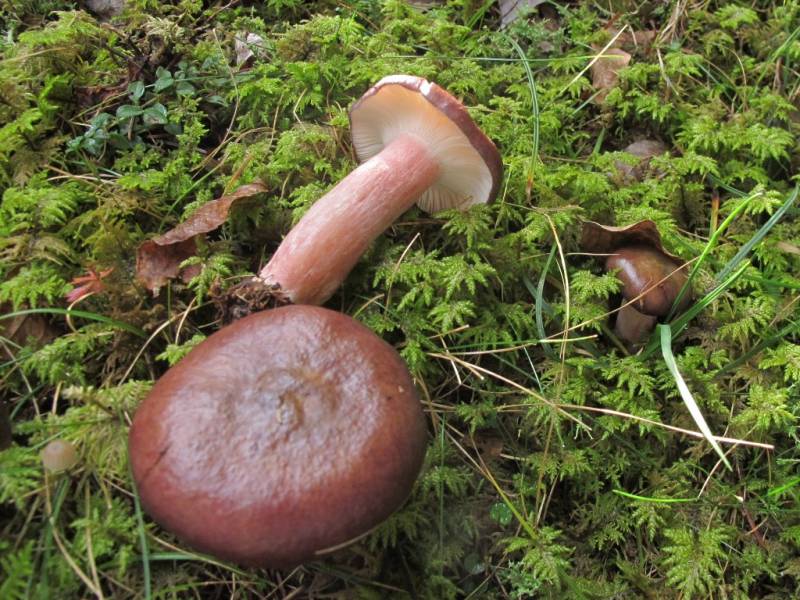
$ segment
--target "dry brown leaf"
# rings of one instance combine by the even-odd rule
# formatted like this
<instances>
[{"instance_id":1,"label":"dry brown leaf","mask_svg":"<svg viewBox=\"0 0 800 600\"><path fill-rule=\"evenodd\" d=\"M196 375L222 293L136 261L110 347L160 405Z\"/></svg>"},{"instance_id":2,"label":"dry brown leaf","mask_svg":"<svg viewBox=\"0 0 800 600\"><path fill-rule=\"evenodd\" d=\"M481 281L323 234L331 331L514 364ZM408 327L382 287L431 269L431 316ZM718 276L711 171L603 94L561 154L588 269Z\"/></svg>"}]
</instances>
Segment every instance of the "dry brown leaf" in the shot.
<instances>
[{"instance_id":1,"label":"dry brown leaf","mask_svg":"<svg viewBox=\"0 0 800 600\"><path fill-rule=\"evenodd\" d=\"M6 319L0 320L0 336L17 345L23 345L31 338L35 340L38 345L45 345L54 339L58 334L42 314L23 314ZM0 313L9 313L12 309L11 304L2 304L0 308ZM4 344L6 352L11 352L15 349Z\"/></svg>"},{"instance_id":2,"label":"dry brown leaf","mask_svg":"<svg viewBox=\"0 0 800 600\"><path fill-rule=\"evenodd\" d=\"M627 27L626 30L619 34L613 46L613 47L626 49L632 51L640 48L647 49L652 43L657 35L657 31L649 30L634 31ZM619 33L618 29L612 28L607 30L612 38Z\"/></svg>"},{"instance_id":3,"label":"dry brown leaf","mask_svg":"<svg viewBox=\"0 0 800 600\"><path fill-rule=\"evenodd\" d=\"M584 222L583 226L580 247L585 252L595 254L609 254L619 247L631 245L645 245L653 247L673 261L678 267L686 263L682 259L664 250L659 232L655 223L649 219L629 225L620 227L616 226L609 226L590 221Z\"/></svg>"},{"instance_id":4,"label":"dry brown leaf","mask_svg":"<svg viewBox=\"0 0 800 600\"><path fill-rule=\"evenodd\" d=\"M520 14L527 10L532 10L545 2L545 0L498 0L502 27L506 27L519 18Z\"/></svg>"},{"instance_id":5,"label":"dry brown leaf","mask_svg":"<svg viewBox=\"0 0 800 600\"><path fill-rule=\"evenodd\" d=\"M639 163L635 165L626 164L620 161L615 161L615 166L624 179L641 180L651 159L656 156L660 156L669 151L667 146L661 142L656 140L643 139L632 143L623 149L623 151L640 159Z\"/></svg>"},{"instance_id":6,"label":"dry brown leaf","mask_svg":"<svg viewBox=\"0 0 800 600\"><path fill-rule=\"evenodd\" d=\"M788 242L782 240L777 242L776 243L776 247L783 252L784 252L796 255L800 255L800 247Z\"/></svg>"},{"instance_id":7,"label":"dry brown leaf","mask_svg":"<svg viewBox=\"0 0 800 600\"><path fill-rule=\"evenodd\" d=\"M253 183L241 186L232 193L211 201L199 208L185 221L162 235L142 243L137 250L136 276L155 296L164 284L179 275L186 281L198 273L197 266L181 270L180 265L183 261L195 255L197 250L196 237L214 230L226 221L231 207L237 201L265 192L267 188L261 183Z\"/></svg>"},{"instance_id":8,"label":"dry brown leaf","mask_svg":"<svg viewBox=\"0 0 800 600\"><path fill-rule=\"evenodd\" d=\"M631 55L623 50L616 48L610 48L603 53L591 67L592 83L594 89L598 91L595 97L595 102L602 103L605 99L610 91L617 83L619 79L619 72L631 62Z\"/></svg>"}]
</instances>

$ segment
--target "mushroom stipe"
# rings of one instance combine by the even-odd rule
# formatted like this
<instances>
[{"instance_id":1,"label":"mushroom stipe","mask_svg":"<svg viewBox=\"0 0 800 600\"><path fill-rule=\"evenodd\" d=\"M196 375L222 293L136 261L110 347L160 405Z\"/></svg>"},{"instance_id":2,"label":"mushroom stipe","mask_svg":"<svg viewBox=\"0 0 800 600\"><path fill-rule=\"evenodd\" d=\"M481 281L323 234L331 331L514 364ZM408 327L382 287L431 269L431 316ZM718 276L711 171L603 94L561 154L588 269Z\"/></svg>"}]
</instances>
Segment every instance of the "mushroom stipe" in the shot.
<instances>
[{"instance_id":1,"label":"mushroom stipe","mask_svg":"<svg viewBox=\"0 0 800 600\"><path fill-rule=\"evenodd\" d=\"M319 307L289 306L250 315L216 332L187 355L155 384L135 415L129 438L131 466L143 507L159 523L198 550L252 567L289 568L313 558L321 551L352 540L380 523L401 505L408 496L422 464L428 437L421 405L407 367L393 348L349 316Z\"/></svg>"},{"instance_id":2,"label":"mushroom stipe","mask_svg":"<svg viewBox=\"0 0 800 600\"><path fill-rule=\"evenodd\" d=\"M492 201L497 194L502 176L502 163L496 147L472 120L464 106L444 89L422 78L408 75L393 75L384 78L364 94L350 109L351 134L354 148L361 164L315 203L285 238L259 275L235 287L224 301L231 307L222 309L223 316L257 310L264 304L322 304L335 292L373 240L416 203L423 211L434 212L450 208L465 209L473 205ZM276 301L263 300L264 293L274 296Z\"/></svg>"}]
</instances>

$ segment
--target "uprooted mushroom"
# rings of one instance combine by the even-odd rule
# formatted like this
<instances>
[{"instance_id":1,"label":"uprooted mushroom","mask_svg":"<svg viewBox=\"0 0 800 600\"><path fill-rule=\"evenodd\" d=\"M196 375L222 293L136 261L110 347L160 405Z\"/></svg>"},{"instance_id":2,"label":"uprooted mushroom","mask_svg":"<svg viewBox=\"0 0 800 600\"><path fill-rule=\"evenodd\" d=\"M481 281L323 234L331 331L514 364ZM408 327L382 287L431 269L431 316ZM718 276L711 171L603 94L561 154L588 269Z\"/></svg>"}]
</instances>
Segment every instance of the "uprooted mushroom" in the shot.
<instances>
[{"instance_id":1,"label":"uprooted mushroom","mask_svg":"<svg viewBox=\"0 0 800 600\"><path fill-rule=\"evenodd\" d=\"M422 409L409 371L394 349L352 318L315 306L285 306L243 317L207 338L161 378L137 411L130 431L129 446L133 475L144 507L157 521L196 548L226 559L253 566L288 567L315 558L364 534L394 511L407 497L421 465L427 438ZM463 106L440 87L414 76L385 77L351 108L352 139L359 158L366 161L316 203L289 234L254 282L280 303L321 304L334 292L372 240L415 203L430 211L491 201L498 189L501 166L496 148L471 120Z\"/></svg>"}]
</instances>

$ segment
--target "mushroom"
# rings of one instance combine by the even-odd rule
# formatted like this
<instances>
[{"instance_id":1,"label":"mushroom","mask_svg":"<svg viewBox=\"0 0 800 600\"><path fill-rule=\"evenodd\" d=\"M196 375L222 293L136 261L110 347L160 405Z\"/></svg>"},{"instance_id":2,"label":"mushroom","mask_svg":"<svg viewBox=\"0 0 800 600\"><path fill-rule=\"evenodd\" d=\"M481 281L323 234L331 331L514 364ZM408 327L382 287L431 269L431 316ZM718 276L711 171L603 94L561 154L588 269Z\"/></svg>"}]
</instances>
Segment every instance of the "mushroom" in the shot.
<instances>
[{"instance_id":1,"label":"mushroom","mask_svg":"<svg viewBox=\"0 0 800 600\"><path fill-rule=\"evenodd\" d=\"M422 78L406 75L384 77L350 108L351 135L356 154L363 163L314 204L285 238L269 262L248 285L265 286L278 303L322 304L334 293L372 241L415 203L428 213L451 208L465 209L472 205L491 201L497 194L502 172L502 164L496 147L475 124L462 104L442 88Z\"/></svg>"},{"instance_id":2,"label":"mushroom","mask_svg":"<svg viewBox=\"0 0 800 600\"><path fill-rule=\"evenodd\" d=\"M584 251L608 255L605 264L607 270L616 270L617 276L623 284L622 296L623 301L616 317L615 331L620 338L633 346L642 343L654 328L659 317L666 317L670 312L676 299L688 278L684 270L685 262L664 250L657 227L653 221L646 220L626 227L605 226L592 222L585 222L583 229L581 246ZM678 310L685 308L690 300L688 293L682 298Z\"/></svg>"},{"instance_id":3,"label":"mushroom","mask_svg":"<svg viewBox=\"0 0 800 600\"><path fill-rule=\"evenodd\" d=\"M58 472L70 469L77 463L78 459L77 451L72 443L64 440L57 439L48 443L42 450L40 454L44 468L51 472Z\"/></svg>"},{"instance_id":4,"label":"mushroom","mask_svg":"<svg viewBox=\"0 0 800 600\"><path fill-rule=\"evenodd\" d=\"M143 507L158 522L198 550L246 565L286 569L314 558L371 530L405 502L422 463L428 438L421 406L407 367L393 348L364 326L344 314L313 306L288 306L249 315L214 333L161 377L137 411L130 431L129 448L132 470Z\"/></svg>"}]
</instances>

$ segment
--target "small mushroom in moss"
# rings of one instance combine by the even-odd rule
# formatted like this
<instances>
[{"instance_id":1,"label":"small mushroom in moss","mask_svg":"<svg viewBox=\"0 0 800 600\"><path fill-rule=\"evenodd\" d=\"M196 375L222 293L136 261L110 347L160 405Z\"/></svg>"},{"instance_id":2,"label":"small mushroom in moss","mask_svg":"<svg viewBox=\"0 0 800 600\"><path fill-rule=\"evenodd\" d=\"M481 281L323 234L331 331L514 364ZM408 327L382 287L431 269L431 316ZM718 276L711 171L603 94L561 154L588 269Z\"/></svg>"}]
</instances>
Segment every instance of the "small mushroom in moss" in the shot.
<instances>
[{"instance_id":1,"label":"small mushroom in moss","mask_svg":"<svg viewBox=\"0 0 800 600\"><path fill-rule=\"evenodd\" d=\"M77 463L78 459L77 451L72 443L64 440L57 439L48 443L42 450L40 454L44 468L51 472L59 472L67 470L71 468Z\"/></svg>"},{"instance_id":2,"label":"small mushroom in moss","mask_svg":"<svg viewBox=\"0 0 800 600\"><path fill-rule=\"evenodd\" d=\"M196 549L246 565L286 569L317 557L369 531L396 510L409 495L425 454L427 435L421 405L407 367L394 349L364 326L348 316L319 307L289 306L249 315L210 336L161 377L137 411L130 432L129 447L132 469L143 507L157 521Z\"/></svg>"},{"instance_id":3,"label":"small mushroom in moss","mask_svg":"<svg viewBox=\"0 0 800 600\"><path fill-rule=\"evenodd\" d=\"M623 284L622 305L616 315L615 334L632 346L639 345L648 338L659 318L667 317L688 278L684 268L686 263L679 258L666 252L661 243L660 235L654 222L646 220L626 227L607 226L592 222L584 223L581 244L583 251L606 256L605 266L607 270L614 270ZM682 299L678 310L685 308L690 299L688 293Z\"/></svg>"},{"instance_id":4,"label":"small mushroom in moss","mask_svg":"<svg viewBox=\"0 0 800 600\"><path fill-rule=\"evenodd\" d=\"M351 134L354 148L362 164L316 202L288 234L258 277L243 286L253 288L238 296L258 297L258 287L265 289L280 304L322 304L333 294L373 240L414 204L428 212L454 208L465 209L470 206L491 201L497 195L502 173L502 164L496 147L477 126L459 101L439 86L422 78L408 75L392 75L384 78L369 90L350 109Z\"/></svg>"}]
</instances>

